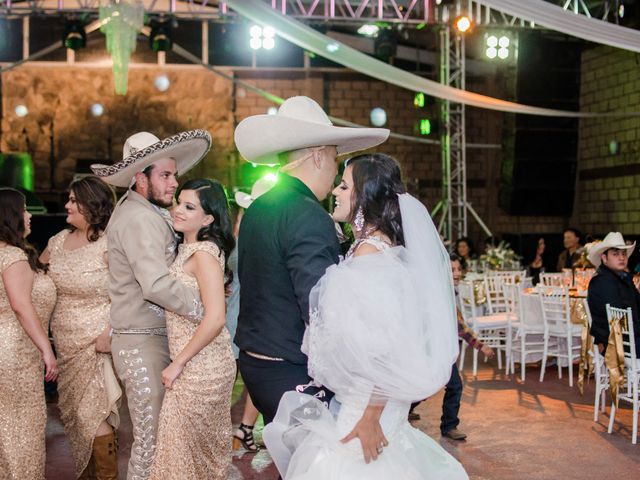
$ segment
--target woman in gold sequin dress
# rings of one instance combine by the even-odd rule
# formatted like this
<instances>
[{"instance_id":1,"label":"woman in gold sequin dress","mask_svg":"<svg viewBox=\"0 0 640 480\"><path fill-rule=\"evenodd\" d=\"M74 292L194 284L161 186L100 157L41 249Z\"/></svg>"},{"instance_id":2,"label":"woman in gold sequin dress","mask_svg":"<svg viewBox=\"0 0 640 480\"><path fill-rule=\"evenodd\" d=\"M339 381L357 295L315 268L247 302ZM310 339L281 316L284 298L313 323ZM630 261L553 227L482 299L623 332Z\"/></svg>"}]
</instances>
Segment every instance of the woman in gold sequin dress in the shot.
<instances>
[{"instance_id":1,"label":"woman in gold sequin dress","mask_svg":"<svg viewBox=\"0 0 640 480\"><path fill-rule=\"evenodd\" d=\"M178 203L173 212L175 230L183 235L184 242L179 246L179 252L169 272L188 285L199 289L204 309L204 317L198 325L184 317L168 312L166 317L169 346L172 362L163 372L162 377L166 392L160 414L157 450L150 479L201 480L226 479L231 459L231 427L230 408L231 392L235 376L235 362L231 347L231 340L225 325L225 275L227 271L226 259L235 244L225 191L219 183L209 180L191 180L185 184L179 195Z\"/></svg>"},{"instance_id":2,"label":"woman in gold sequin dress","mask_svg":"<svg viewBox=\"0 0 640 480\"><path fill-rule=\"evenodd\" d=\"M58 405L74 459L76 478L117 479L117 461L114 429L118 426L118 401L121 393L115 379L110 355L108 273L106 257L107 243L104 232L114 205L114 192L97 177L86 177L72 183L66 208L69 227L51 238L41 260L49 263L50 275L55 283L58 297L51 324L60 370L58 385L59 398Z\"/></svg>"},{"instance_id":3,"label":"woman in gold sequin dress","mask_svg":"<svg viewBox=\"0 0 640 480\"><path fill-rule=\"evenodd\" d=\"M15 480L43 480L45 472L45 441L46 409L43 385L43 360L45 368L45 380L54 380L57 376L57 363L47 336L49 318L56 300L54 283L45 272L45 266L38 261L37 253L23 240L30 232L30 222L31 214L26 211L25 198L19 191L3 187L0 191L0 478Z\"/></svg>"}]
</instances>

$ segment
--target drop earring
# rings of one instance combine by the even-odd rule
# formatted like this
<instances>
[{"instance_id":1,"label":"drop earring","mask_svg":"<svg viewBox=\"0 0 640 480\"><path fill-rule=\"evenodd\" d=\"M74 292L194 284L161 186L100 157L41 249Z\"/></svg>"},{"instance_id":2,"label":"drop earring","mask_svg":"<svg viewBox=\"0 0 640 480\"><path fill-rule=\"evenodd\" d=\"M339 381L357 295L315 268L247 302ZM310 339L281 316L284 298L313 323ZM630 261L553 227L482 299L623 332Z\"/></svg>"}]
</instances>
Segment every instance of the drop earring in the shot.
<instances>
[{"instance_id":1,"label":"drop earring","mask_svg":"<svg viewBox=\"0 0 640 480\"><path fill-rule=\"evenodd\" d=\"M353 221L353 225L357 234L358 234L363 231L364 225L364 215L362 207L359 207L356 213L355 217Z\"/></svg>"}]
</instances>

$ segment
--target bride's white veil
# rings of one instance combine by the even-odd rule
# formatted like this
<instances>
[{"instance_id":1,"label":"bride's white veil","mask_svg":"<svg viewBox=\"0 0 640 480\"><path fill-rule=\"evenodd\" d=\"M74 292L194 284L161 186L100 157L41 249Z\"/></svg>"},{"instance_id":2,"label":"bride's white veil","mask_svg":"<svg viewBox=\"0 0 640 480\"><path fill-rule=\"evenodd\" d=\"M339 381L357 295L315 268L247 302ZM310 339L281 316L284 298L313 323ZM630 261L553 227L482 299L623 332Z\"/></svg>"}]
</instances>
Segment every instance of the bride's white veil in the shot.
<instances>
[{"instance_id":1,"label":"bride's white veil","mask_svg":"<svg viewBox=\"0 0 640 480\"><path fill-rule=\"evenodd\" d=\"M434 381L432 387L436 391L448 382L451 374L451 368L459 353L457 330L457 319L454 290L449 255L425 206L414 197L406 193L398 195L405 245L408 255L407 267L418 291L425 324L425 346L429 357L430 377Z\"/></svg>"}]
</instances>

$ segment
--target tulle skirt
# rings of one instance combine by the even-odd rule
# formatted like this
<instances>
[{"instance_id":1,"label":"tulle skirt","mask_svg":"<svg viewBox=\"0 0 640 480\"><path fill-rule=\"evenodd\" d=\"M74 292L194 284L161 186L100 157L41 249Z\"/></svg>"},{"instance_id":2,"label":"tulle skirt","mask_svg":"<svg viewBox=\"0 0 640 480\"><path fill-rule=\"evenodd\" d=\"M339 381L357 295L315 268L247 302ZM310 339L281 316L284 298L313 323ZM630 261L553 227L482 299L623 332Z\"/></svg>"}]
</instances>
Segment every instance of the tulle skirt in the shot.
<instances>
[{"instance_id":1,"label":"tulle skirt","mask_svg":"<svg viewBox=\"0 0 640 480\"><path fill-rule=\"evenodd\" d=\"M274 422L266 427L263 437L271 455L285 480L391 480L467 480L468 476L461 464L432 439L409 424L407 420L409 404L390 401L385 407L380 422L389 444L375 461L365 464L359 438L342 445L340 440L346 436L360 419L366 405L346 401L330 412L323 403L313 397L295 392L287 392L282 399Z\"/></svg>"}]
</instances>

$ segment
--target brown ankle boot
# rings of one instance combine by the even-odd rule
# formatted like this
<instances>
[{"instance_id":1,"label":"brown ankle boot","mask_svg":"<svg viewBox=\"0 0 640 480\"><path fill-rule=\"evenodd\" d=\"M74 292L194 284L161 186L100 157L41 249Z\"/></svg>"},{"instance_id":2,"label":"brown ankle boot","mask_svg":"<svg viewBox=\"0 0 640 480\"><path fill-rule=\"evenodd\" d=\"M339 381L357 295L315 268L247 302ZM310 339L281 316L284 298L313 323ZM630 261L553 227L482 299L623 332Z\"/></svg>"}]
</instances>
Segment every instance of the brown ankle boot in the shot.
<instances>
[{"instance_id":1,"label":"brown ankle boot","mask_svg":"<svg viewBox=\"0 0 640 480\"><path fill-rule=\"evenodd\" d=\"M92 457L95 459L96 480L117 480L118 476L117 451L117 443L115 433L113 432L106 435L96 437L94 440Z\"/></svg>"}]
</instances>

